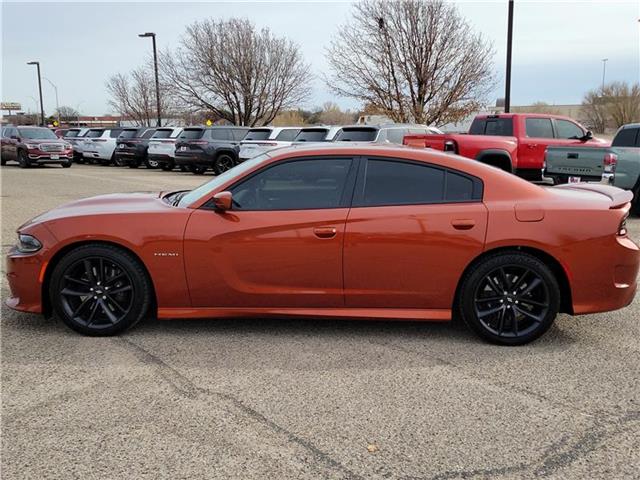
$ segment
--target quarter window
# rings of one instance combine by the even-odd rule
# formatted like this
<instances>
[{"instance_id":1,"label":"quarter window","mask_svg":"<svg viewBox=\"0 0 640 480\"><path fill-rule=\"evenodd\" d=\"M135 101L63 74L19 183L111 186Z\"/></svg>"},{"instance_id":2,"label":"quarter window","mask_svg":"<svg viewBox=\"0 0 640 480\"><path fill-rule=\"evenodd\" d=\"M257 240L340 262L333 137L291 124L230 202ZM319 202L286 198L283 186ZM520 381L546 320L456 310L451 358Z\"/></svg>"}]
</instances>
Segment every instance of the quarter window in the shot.
<instances>
[{"instance_id":1,"label":"quarter window","mask_svg":"<svg viewBox=\"0 0 640 480\"><path fill-rule=\"evenodd\" d=\"M282 163L269 167L246 180L231 189L235 210L276 210L321 209L338 208L344 205L343 198L349 170L352 163L352 159L307 159Z\"/></svg>"},{"instance_id":2,"label":"quarter window","mask_svg":"<svg viewBox=\"0 0 640 480\"><path fill-rule=\"evenodd\" d=\"M640 139L636 140L636 137L640 137L640 128L625 128L620 130L614 138L612 144L613 147L630 147L637 146Z\"/></svg>"},{"instance_id":3,"label":"quarter window","mask_svg":"<svg viewBox=\"0 0 640 480\"><path fill-rule=\"evenodd\" d=\"M553 129L551 119L547 118L526 118L526 133L527 137L534 138L554 138Z\"/></svg>"},{"instance_id":4,"label":"quarter window","mask_svg":"<svg viewBox=\"0 0 640 480\"><path fill-rule=\"evenodd\" d=\"M558 138L565 139L581 139L584 135L584 131L577 125L572 122L565 120L556 120L556 126L557 134Z\"/></svg>"}]
</instances>

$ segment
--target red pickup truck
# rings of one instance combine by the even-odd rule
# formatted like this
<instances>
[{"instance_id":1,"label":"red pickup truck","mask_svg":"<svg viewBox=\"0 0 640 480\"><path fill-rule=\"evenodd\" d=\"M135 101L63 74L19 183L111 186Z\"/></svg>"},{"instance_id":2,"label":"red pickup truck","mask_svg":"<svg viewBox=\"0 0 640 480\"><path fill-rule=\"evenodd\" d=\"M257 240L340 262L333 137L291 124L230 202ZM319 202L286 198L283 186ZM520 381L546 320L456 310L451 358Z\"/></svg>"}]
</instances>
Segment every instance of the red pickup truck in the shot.
<instances>
[{"instance_id":1,"label":"red pickup truck","mask_svg":"<svg viewBox=\"0 0 640 480\"><path fill-rule=\"evenodd\" d=\"M542 180L545 151L548 146L559 146L582 145L601 146L609 144L604 140L594 138L591 132L570 118L556 115L527 113L511 113L492 115L477 115L473 121L468 134L444 134L406 135L403 141L405 145L448 151L498 167L529 180Z\"/></svg>"}]
</instances>

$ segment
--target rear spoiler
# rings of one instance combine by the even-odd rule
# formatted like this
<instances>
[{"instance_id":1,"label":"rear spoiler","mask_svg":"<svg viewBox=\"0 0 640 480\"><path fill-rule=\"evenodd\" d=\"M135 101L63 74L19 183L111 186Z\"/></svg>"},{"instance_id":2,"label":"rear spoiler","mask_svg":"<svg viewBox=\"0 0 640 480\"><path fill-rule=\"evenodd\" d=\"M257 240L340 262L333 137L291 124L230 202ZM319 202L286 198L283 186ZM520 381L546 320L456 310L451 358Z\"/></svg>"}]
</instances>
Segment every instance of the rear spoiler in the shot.
<instances>
[{"instance_id":1,"label":"rear spoiler","mask_svg":"<svg viewBox=\"0 0 640 480\"><path fill-rule=\"evenodd\" d=\"M588 191L601 194L609 198L611 202L610 209L613 209L622 207L633 200L633 194L632 192L608 185L596 183L574 183L570 184L564 184L553 187L554 188L579 190L584 191Z\"/></svg>"}]
</instances>

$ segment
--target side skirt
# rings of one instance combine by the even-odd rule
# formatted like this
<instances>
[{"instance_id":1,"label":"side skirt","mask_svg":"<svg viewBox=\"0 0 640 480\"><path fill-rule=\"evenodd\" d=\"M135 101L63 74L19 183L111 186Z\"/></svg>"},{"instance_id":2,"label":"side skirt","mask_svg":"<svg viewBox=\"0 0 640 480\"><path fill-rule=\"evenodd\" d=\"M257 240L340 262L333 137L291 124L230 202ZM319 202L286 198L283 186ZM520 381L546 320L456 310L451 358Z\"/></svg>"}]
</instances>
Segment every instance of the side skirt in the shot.
<instances>
[{"instance_id":1,"label":"side skirt","mask_svg":"<svg viewBox=\"0 0 640 480\"><path fill-rule=\"evenodd\" d=\"M267 317L283 318L292 317L339 318L368 319L400 320L451 321L451 309L403 309L381 308L245 308L158 308L158 319L185 319L208 318Z\"/></svg>"}]
</instances>

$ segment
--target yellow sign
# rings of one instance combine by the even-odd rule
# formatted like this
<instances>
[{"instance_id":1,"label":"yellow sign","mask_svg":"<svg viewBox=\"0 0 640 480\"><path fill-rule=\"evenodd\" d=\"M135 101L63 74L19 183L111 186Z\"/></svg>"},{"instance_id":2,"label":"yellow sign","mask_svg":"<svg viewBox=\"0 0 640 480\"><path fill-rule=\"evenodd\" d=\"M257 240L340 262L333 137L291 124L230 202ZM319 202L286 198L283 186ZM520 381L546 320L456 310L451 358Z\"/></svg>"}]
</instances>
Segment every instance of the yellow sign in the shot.
<instances>
[{"instance_id":1,"label":"yellow sign","mask_svg":"<svg viewBox=\"0 0 640 480\"><path fill-rule=\"evenodd\" d=\"M208 126L212 126L213 122L209 119L206 120L206 125Z\"/></svg>"},{"instance_id":2,"label":"yellow sign","mask_svg":"<svg viewBox=\"0 0 640 480\"><path fill-rule=\"evenodd\" d=\"M53 126L56 127L58 127L59 124L57 120L54 120L53 122Z\"/></svg>"}]
</instances>

